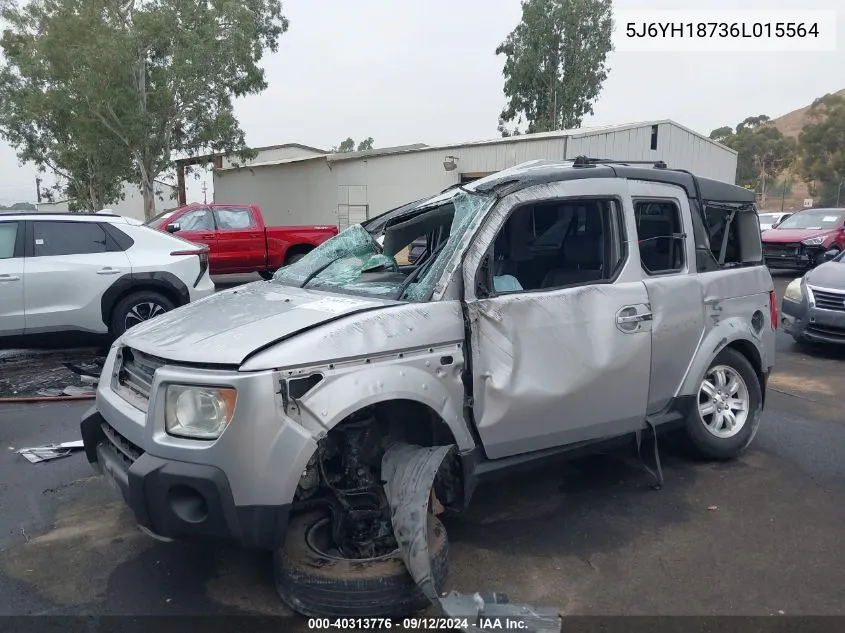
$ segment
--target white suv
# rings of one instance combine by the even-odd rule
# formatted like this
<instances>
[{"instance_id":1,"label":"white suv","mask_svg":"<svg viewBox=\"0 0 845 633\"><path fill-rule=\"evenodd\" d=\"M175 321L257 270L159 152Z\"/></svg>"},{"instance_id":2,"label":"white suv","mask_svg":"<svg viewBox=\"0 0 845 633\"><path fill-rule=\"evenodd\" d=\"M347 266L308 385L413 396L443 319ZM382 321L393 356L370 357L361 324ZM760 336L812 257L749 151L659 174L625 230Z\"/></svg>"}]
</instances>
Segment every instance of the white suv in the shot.
<instances>
[{"instance_id":1,"label":"white suv","mask_svg":"<svg viewBox=\"0 0 845 633\"><path fill-rule=\"evenodd\" d=\"M0 336L66 331L76 331L120 335L135 324L212 294L215 288L208 274L207 248L144 226L138 226L118 215L96 214L0 214Z\"/></svg>"}]
</instances>

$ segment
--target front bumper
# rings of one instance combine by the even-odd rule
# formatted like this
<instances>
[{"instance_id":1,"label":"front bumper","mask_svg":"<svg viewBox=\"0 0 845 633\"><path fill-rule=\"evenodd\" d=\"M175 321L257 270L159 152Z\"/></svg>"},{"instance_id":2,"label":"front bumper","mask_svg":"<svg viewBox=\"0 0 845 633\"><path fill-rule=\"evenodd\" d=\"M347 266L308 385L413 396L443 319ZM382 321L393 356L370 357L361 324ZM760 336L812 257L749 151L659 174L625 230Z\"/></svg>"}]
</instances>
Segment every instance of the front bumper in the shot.
<instances>
[{"instance_id":1,"label":"front bumper","mask_svg":"<svg viewBox=\"0 0 845 633\"><path fill-rule=\"evenodd\" d=\"M80 423L86 455L90 463L117 487L139 524L156 535L167 538L180 539L200 537L229 540L246 547L274 550L283 543L291 505L236 506L227 476L222 470L213 466L160 458L150 455L118 433L94 407L87 412Z\"/></svg>"},{"instance_id":2,"label":"front bumper","mask_svg":"<svg viewBox=\"0 0 845 633\"><path fill-rule=\"evenodd\" d=\"M793 269L809 269L815 266L821 253L827 250L820 246L808 246L801 244L795 244L783 245L773 243L769 244L763 242L763 253L765 264L770 268Z\"/></svg>"},{"instance_id":3,"label":"front bumper","mask_svg":"<svg viewBox=\"0 0 845 633\"><path fill-rule=\"evenodd\" d=\"M781 324L785 332L793 336L796 340L832 344L845 344L845 310L834 310L820 309L814 305L810 305L807 296L804 301L799 303L784 299L781 308Z\"/></svg>"}]
</instances>

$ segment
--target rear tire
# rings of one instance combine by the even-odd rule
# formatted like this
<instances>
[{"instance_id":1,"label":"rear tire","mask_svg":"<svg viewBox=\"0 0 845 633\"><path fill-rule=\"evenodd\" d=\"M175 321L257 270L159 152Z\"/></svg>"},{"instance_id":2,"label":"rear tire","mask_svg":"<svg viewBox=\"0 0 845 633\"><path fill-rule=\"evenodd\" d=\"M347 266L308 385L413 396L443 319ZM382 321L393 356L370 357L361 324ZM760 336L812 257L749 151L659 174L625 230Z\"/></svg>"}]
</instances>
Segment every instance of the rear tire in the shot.
<instances>
[{"instance_id":1,"label":"rear tire","mask_svg":"<svg viewBox=\"0 0 845 633\"><path fill-rule=\"evenodd\" d=\"M430 603L410 576L398 551L375 559L355 560L334 557L317 551L309 538L313 528L326 519L325 512L317 511L292 517L288 525L285 545L274 553L274 574L277 591L282 600L298 613L309 617L350 616L390 618L407 616L426 608ZM448 570L449 547L445 528L437 518L432 516L429 522L428 542L433 574L438 592L442 589Z\"/></svg>"},{"instance_id":2,"label":"rear tire","mask_svg":"<svg viewBox=\"0 0 845 633\"><path fill-rule=\"evenodd\" d=\"M758 376L747 358L734 349L727 348L720 352L711 364L702 381L693 408L688 415L685 422L686 435L698 455L707 459L724 460L735 458L751 443L757 432L762 416L762 391Z\"/></svg>"},{"instance_id":3,"label":"rear tire","mask_svg":"<svg viewBox=\"0 0 845 633\"><path fill-rule=\"evenodd\" d=\"M112 310L111 329L113 336L119 337L128 329L137 324L158 316L175 308L174 302L164 295L154 291L139 291L131 293L119 300Z\"/></svg>"},{"instance_id":4,"label":"rear tire","mask_svg":"<svg viewBox=\"0 0 845 633\"><path fill-rule=\"evenodd\" d=\"M297 249L294 249L286 256L285 261L285 265L289 265L295 263L300 260L312 250L314 249L312 248L301 247Z\"/></svg>"},{"instance_id":5,"label":"rear tire","mask_svg":"<svg viewBox=\"0 0 845 633\"><path fill-rule=\"evenodd\" d=\"M264 280L268 280L272 279L275 273L275 271L271 271L265 270L263 271L259 271L258 273Z\"/></svg>"}]
</instances>

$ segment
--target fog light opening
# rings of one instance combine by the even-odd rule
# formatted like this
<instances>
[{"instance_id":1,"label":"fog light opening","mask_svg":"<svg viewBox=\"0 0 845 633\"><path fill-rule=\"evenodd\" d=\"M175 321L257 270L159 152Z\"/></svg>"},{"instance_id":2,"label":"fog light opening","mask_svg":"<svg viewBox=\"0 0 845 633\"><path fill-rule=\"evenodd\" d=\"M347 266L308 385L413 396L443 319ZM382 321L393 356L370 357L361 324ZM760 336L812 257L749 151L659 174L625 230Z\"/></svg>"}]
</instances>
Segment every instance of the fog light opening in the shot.
<instances>
[{"instance_id":1,"label":"fog light opening","mask_svg":"<svg viewBox=\"0 0 845 633\"><path fill-rule=\"evenodd\" d=\"M208 505L204 497L196 490L188 486L179 485L171 488L168 492L168 502L174 514L183 521L188 523L197 524L205 521L208 517Z\"/></svg>"}]
</instances>

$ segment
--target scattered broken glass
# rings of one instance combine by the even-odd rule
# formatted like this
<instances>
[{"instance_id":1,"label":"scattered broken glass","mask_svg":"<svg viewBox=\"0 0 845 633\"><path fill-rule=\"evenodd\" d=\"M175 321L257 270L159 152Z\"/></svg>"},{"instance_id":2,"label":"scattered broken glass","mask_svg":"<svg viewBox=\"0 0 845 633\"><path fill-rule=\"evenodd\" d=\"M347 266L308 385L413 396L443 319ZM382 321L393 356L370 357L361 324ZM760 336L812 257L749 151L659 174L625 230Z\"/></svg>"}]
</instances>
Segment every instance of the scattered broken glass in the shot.
<instances>
[{"instance_id":1,"label":"scattered broken glass","mask_svg":"<svg viewBox=\"0 0 845 633\"><path fill-rule=\"evenodd\" d=\"M272 278L275 283L312 289L353 294L391 297L414 301L425 301L429 299L436 285L459 249L473 221L492 206L494 198L461 191L453 191L446 195L425 202L422 208L412 209L407 212L408 220L396 222L384 229L380 225L377 235L370 233L360 225L354 225L323 243L297 262L279 269ZM438 246L434 257L423 258L419 269L401 270L394 256L420 235L415 229L425 232L439 229L442 236L448 230L446 239Z\"/></svg>"}]
</instances>

